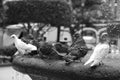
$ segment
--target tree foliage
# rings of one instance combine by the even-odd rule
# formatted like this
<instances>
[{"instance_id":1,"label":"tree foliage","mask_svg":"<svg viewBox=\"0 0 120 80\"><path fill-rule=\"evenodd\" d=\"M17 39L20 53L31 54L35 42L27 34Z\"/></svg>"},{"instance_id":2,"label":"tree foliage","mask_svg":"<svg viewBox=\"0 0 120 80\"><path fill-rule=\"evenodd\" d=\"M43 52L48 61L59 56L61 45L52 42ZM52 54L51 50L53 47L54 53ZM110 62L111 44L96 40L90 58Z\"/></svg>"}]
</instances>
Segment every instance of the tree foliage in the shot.
<instances>
[{"instance_id":1,"label":"tree foliage","mask_svg":"<svg viewBox=\"0 0 120 80\"><path fill-rule=\"evenodd\" d=\"M64 25L62 26L67 26L71 24L71 18L72 20L71 16L72 14L70 6L69 6L65 0L25 0L25 1L23 0L22 1L18 1L6 2L8 3L4 4L8 6L8 9L6 9L6 13L8 20L7 19L6 23L17 23L24 22L22 23L27 22L40 22L53 25L54 26L59 26Z\"/></svg>"},{"instance_id":2,"label":"tree foliage","mask_svg":"<svg viewBox=\"0 0 120 80\"><path fill-rule=\"evenodd\" d=\"M76 11L76 14L75 15L78 22L81 23L89 24L90 26L90 23L97 22L101 22L101 20L112 20L114 17L112 9L109 5L111 5L107 2L102 1L104 0L76 0L74 1L73 2L73 7L78 8L74 11ZM82 6L82 3L84 3L84 6ZM77 6L79 3L79 7ZM74 2L76 1L76 3Z\"/></svg>"},{"instance_id":3,"label":"tree foliage","mask_svg":"<svg viewBox=\"0 0 120 80\"><path fill-rule=\"evenodd\" d=\"M82 6L82 3L84 3L86 7L90 7L95 4L100 4L104 1L102 0L72 0L73 6L73 8L78 8Z\"/></svg>"},{"instance_id":4,"label":"tree foliage","mask_svg":"<svg viewBox=\"0 0 120 80\"><path fill-rule=\"evenodd\" d=\"M107 31L110 37L116 37L120 36L120 24L110 24L112 25L108 25Z\"/></svg>"},{"instance_id":5,"label":"tree foliage","mask_svg":"<svg viewBox=\"0 0 120 80\"><path fill-rule=\"evenodd\" d=\"M97 19L102 19L109 20L113 20L114 18L114 14L112 10L112 8L108 2L101 4L98 9L101 13L101 16L98 16Z\"/></svg>"},{"instance_id":6,"label":"tree foliage","mask_svg":"<svg viewBox=\"0 0 120 80\"><path fill-rule=\"evenodd\" d=\"M3 0L0 0L0 26L1 28L4 24L4 20L6 20L5 12L3 6L2 2L3 4Z\"/></svg>"}]
</instances>

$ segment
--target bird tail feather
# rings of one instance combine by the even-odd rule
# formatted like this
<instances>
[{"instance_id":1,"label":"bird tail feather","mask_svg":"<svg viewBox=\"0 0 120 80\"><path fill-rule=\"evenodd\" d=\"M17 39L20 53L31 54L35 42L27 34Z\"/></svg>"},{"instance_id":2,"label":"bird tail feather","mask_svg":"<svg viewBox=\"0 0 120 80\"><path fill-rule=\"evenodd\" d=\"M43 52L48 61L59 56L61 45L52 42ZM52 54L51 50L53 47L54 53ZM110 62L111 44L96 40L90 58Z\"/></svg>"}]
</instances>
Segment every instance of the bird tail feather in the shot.
<instances>
[{"instance_id":1,"label":"bird tail feather","mask_svg":"<svg viewBox=\"0 0 120 80\"><path fill-rule=\"evenodd\" d=\"M18 55L19 54L18 50L14 55Z\"/></svg>"},{"instance_id":2,"label":"bird tail feather","mask_svg":"<svg viewBox=\"0 0 120 80\"><path fill-rule=\"evenodd\" d=\"M90 66L92 67L96 65L99 65L100 61L98 60L94 60L94 61Z\"/></svg>"},{"instance_id":3,"label":"bird tail feather","mask_svg":"<svg viewBox=\"0 0 120 80\"><path fill-rule=\"evenodd\" d=\"M92 60L94 59L89 59L84 65L85 66L94 61Z\"/></svg>"}]
</instances>

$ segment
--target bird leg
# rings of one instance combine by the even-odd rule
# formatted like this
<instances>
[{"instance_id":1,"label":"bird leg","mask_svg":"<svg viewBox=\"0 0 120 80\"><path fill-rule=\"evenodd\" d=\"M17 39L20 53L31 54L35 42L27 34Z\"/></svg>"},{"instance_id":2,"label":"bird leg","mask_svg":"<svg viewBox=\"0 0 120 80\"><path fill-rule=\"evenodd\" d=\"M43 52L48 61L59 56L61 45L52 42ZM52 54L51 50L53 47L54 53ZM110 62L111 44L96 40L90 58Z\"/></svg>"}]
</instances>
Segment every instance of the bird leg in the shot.
<instances>
[{"instance_id":1,"label":"bird leg","mask_svg":"<svg viewBox=\"0 0 120 80\"><path fill-rule=\"evenodd\" d=\"M67 60L65 64L68 65L72 63L73 61L74 60L70 59L68 61Z\"/></svg>"},{"instance_id":2,"label":"bird leg","mask_svg":"<svg viewBox=\"0 0 120 80\"><path fill-rule=\"evenodd\" d=\"M17 51L14 55L14 56L19 54L19 51Z\"/></svg>"},{"instance_id":3,"label":"bird leg","mask_svg":"<svg viewBox=\"0 0 120 80\"><path fill-rule=\"evenodd\" d=\"M91 66L92 69L94 69L97 68L99 66L103 65L104 64L102 61L100 61L99 64L98 61L94 61ZM98 63L98 64L97 64Z\"/></svg>"},{"instance_id":4,"label":"bird leg","mask_svg":"<svg viewBox=\"0 0 120 80\"><path fill-rule=\"evenodd\" d=\"M81 62L82 63L81 57L79 60L73 60L78 63Z\"/></svg>"},{"instance_id":5,"label":"bird leg","mask_svg":"<svg viewBox=\"0 0 120 80\"><path fill-rule=\"evenodd\" d=\"M73 60L75 56L68 55L63 59L66 61L66 65L68 65L73 62L75 61Z\"/></svg>"},{"instance_id":6,"label":"bird leg","mask_svg":"<svg viewBox=\"0 0 120 80\"><path fill-rule=\"evenodd\" d=\"M100 65L104 65L104 64L101 60L99 64Z\"/></svg>"}]
</instances>

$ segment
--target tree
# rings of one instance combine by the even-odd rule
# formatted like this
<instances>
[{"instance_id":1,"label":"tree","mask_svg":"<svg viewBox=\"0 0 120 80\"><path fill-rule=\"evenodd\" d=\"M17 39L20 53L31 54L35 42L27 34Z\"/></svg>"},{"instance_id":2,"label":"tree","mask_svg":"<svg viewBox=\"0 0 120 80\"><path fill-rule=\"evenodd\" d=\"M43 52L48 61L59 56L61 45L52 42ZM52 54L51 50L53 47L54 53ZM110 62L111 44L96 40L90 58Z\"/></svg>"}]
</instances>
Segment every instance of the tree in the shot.
<instances>
[{"instance_id":1,"label":"tree","mask_svg":"<svg viewBox=\"0 0 120 80\"><path fill-rule=\"evenodd\" d=\"M59 41L59 36L60 26L69 26L71 24L72 16L71 18L72 13L70 5L68 4L66 0L21 0L19 1L13 1L9 2L8 0L5 5L9 8L7 9L6 10L7 20L5 22L6 24L23 23L28 23L29 27L28 29L31 29L31 27L29 23L33 22L34 24L34 22L47 24L51 24L52 26L56 26L58 29L58 40L56 41Z\"/></svg>"},{"instance_id":2,"label":"tree","mask_svg":"<svg viewBox=\"0 0 120 80\"><path fill-rule=\"evenodd\" d=\"M102 3L104 1L102 0L72 0L73 6L73 8L79 8L83 5L80 4L85 3L86 8L87 7L90 7L94 5L94 4L98 4L98 5Z\"/></svg>"},{"instance_id":3,"label":"tree","mask_svg":"<svg viewBox=\"0 0 120 80\"><path fill-rule=\"evenodd\" d=\"M109 35L111 38L120 37L120 24L114 24L116 23L108 25L107 31Z\"/></svg>"},{"instance_id":4,"label":"tree","mask_svg":"<svg viewBox=\"0 0 120 80\"><path fill-rule=\"evenodd\" d=\"M1 43L4 43L3 42L3 37L5 30L5 23L4 22L6 19L5 11L3 5L3 0L0 0L0 28L2 28L2 34L1 32L2 38ZM3 44L0 44L0 46L1 45Z\"/></svg>"},{"instance_id":5,"label":"tree","mask_svg":"<svg viewBox=\"0 0 120 80\"><path fill-rule=\"evenodd\" d=\"M73 21L74 27L70 27L71 33L73 36L77 29L78 30L79 30L83 28L82 26L80 29L80 24L83 24L88 27L91 26L89 27L94 26L92 24L94 19L96 21L95 19L99 16L101 16L101 13L99 14L100 11L98 11L99 7L103 2L103 0L72 0L73 5L72 3L73 8L74 20Z\"/></svg>"},{"instance_id":6,"label":"tree","mask_svg":"<svg viewBox=\"0 0 120 80\"><path fill-rule=\"evenodd\" d=\"M118 39L117 44L118 42L118 46L120 49L120 24L118 23L114 23L110 25L108 25L107 30L108 33L110 38L112 39L117 38Z\"/></svg>"},{"instance_id":7,"label":"tree","mask_svg":"<svg viewBox=\"0 0 120 80\"><path fill-rule=\"evenodd\" d=\"M114 17L114 12L112 10L112 5L111 7L109 2L105 2L99 6L98 11L100 11L99 15L101 12L101 16L99 16L95 19L102 20L100 19L108 21L113 20L115 16Z\"/></svg>"},{"instance_id":8,"label":"tree","mask_svg":"<svg viewBox=\"0 0 120 80\"><path fill-rule=\"evenodd\" d=\"M77 6L74 7L77 8L76 11L77 9L76 16L77 17L79 22L82 23L83 22L84 23L88 22L87 23L99 22L98 21L100 22L102 20L113 20L114 17L112 9L112 5L111 7L109 2L106 2L102 0L76 0L74 1L73 2L73 8L75 4L74 5L75 1L76 1L76 6L79 2L79 7Z\"/></svg>"},{"instance_id":9,"label":"tree","mask_svg":"<svg viewBox=\"0 0 120 80\"><path fill-rule=\"evenodd\" d=\"M3 27L4 21L5 19L6 21L5 13L3 5L3 0L0 0L0 26Z\"/></svg>"},{"instance_id":10,"label":"tree","mask_svg":"<svg viewBox=\"0 0 120 80\"><path fill-rule=\"evenodd\" d=\"M108 0L104 1L106 0L72 0L73 4L74 16L74 23L75 25L74 30L72 27L71 30L72 34L74 34L76 30L82 29L82 26L81 29L79 25L81 24L85 24L86 27L96 27L92 24L95 23L100 23L104 21L106 21L106 22L114 19L114 14L112 10L112 6L110 6L110 2L109 4Z\"/></svg>"}]
</instances>

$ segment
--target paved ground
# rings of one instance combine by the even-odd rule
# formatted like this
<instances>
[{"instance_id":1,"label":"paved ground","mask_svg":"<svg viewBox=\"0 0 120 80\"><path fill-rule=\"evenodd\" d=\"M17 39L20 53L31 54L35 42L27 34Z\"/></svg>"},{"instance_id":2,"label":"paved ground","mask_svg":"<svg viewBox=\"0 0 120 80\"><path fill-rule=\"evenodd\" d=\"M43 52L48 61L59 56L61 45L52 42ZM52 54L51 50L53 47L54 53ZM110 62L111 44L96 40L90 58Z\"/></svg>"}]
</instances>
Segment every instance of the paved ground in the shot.
<instances>
[{"instance_id":1,"label":"paved ground","mask_svg":"<svg viewBox=\"0 0 120 80\"><path fill-rule=\"evenodd\" d=\"M8 67L0 67L0 80L32 80L29 76L16 71L10 66L6 66Z\"/></svg>"}]
</instances>

